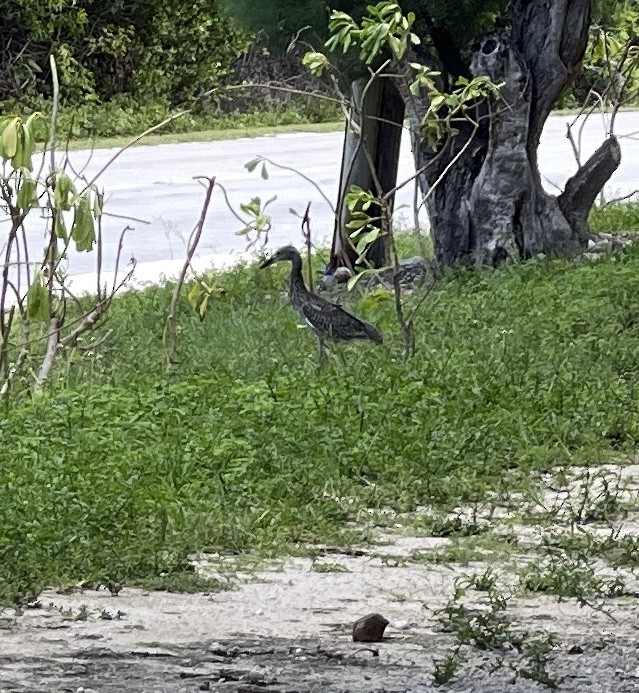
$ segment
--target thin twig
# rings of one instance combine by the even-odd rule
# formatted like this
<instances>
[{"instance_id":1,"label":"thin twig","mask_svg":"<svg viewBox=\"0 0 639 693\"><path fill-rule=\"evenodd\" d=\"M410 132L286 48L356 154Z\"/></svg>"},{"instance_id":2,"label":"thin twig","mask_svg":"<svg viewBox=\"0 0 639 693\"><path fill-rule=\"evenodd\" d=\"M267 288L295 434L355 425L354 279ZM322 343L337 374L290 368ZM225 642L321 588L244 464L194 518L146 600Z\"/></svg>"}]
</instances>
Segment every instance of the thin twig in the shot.
<instances>
[{"instance_id":1,"label":"thin twig","mask_svg":"<svg viewBox=\"0 0 639 693\"><path fill-rule=\"evenodd\" d=\"M333 213L335 213L335 209L330 200L322 190L318 183L296 168L280 164L264 156L258 155L259 159L281 170L284 170L292 172L296 174L300 177L305 180L313 186L328 205Z\"/></svg>"},{"instance_id":2,"label":"thin twig","mask_svg":"<svg viewBox=\"0 0 639 693\"><path fill-rule=\"evenodd\" d=\"M117 159L128 149L142 139L148 135L163 127L169 123L189 113L189 109L186 109L165 119L161 122L149 128L139 135L135 137L117 151L104 165L87 184L80 194L82 194L93 185L94 185L97 180L113 163Z\"/></svg>"},{"instance_id":3,"label":"thin twig","mask_svg":"<svg viewBox=\"0 0 639 693\"><path fill-rule=\"evenodd\" d=\"M36 380L34 386L34 394L41 394L50 376L54 364L59 342L61 325L61 319L55 314L50 320L48 333L47 344L45 355L38 372L36 376Z\"/></svg>"},{"instance_id":4,"label":"thin twig","mask_svg":"<svg viewBox=\"0 0 639 693\"><path fill-rule=\"evenodd\" d=\"M199 243L203 230L215 183L215 177L210 178L197 175L194 180L203 180L207 181L204 201L198 221L192 232L188 242L186 256L177 281L174 288L167 318L164 338L168 362L169 366L179 362L177 351L177 323L178 303L187 272L191 264L192 259Z\"/></svg>"},{"instance_id":5,"label":"thin twig","mask_svg":"<svg viewBox=\"0 0 639 693\"><path fill-rule=\"evenodd\" d=\"M56 136L58 111L59 105L59 82L56 62L53 53L50 56L50 65L52 77L53 98L51 120L50 136L47 146L50 152L50 166L52 174L55 170Z\"/></svg>"},{"instance_id":6,"label":"thin twig","mask_svg":"<svg viewBox=\"0 0 639 693\"><path fill-rule=\"evenodd\" d=\"M311 205L311 201L309 201L306 208L301 224L302 234L305 240L307 256L308 279L310 291L314 292L314 287L312 267L312 260L311 256L312 252L312 244L311 235L310 216L309 214Z\"/></svg>"}]
</instances>

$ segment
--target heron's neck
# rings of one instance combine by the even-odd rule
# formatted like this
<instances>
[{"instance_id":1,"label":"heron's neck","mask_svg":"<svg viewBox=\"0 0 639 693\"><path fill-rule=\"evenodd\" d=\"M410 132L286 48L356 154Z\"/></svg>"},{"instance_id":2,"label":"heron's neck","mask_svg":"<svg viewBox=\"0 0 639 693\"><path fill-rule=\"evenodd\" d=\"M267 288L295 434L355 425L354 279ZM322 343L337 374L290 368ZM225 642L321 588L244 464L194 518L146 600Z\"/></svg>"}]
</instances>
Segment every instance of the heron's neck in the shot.
<instances>
[{"instance_id":1,"label":"heron's neck","mask_svg":"<svg viewBox=\"0 0 639 693\"><path fill-rule=\"evenodd\" d=\"M290 279L291 289L295 286L296 288L306 290L306 286L304 282L302 271L302 261L301 256L297 255L297 256L291 259L291 272Z\"/></svg>"}]
</instances>

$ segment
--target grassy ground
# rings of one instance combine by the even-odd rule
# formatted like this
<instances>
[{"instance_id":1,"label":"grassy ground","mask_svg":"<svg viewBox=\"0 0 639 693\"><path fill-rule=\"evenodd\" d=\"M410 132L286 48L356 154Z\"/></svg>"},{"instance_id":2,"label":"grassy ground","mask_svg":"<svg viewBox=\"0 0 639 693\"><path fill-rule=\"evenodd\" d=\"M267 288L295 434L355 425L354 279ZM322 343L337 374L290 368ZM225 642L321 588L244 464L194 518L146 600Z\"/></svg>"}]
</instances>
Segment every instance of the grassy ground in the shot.
<instances>
[{"instance_id":1,"label":"grassy ground","mask_svg":"<svg viewBox=\"0 0 639 693\"><path fill-rule=\"evenodd\" d=\"M245 112L219 113L213 109L203 110L172 111L165 106L124 107L117 103L89 104L72 108L62 106L59 112L57 123L57 137L60 142L67 142L70 149L97 147L120 147L141 133L174 115L181 113L155 133L140 140L140 144L149 144L226 139L267 135L280 132L299 131L330 131L343 128L343 118L340 110L332 103L315 99L300 99L286 106L261 108ZM29 105L21 103L2 103L3 111L27 117L36 110L44 116L36 122L35 136L37 141L43 143L48 141L51 112L50 104L43 102Z\"/></svg>"},{"instance_id":2,"label":"grassy ground","mask_svg":"<svg viewBox=\"0 0 639 693\"><path fill-rule=\"evenodd\" d=\"M227 127L220 129L208 129L185 132L174 132L163 134L151 134L146 136L136 144L148 146L163 144L171 144L185 142L204 142L269 136L280 134L303 132L319 133L341 131L344 126L343 122L325 122L321 123L304 123L272 126L262 125L234 127ZM82 138L69 141L68 150L99 148L119 148L130 142L133 138L129 136L120 136L118 137Z\"/></svg>"},{"instance_id":3,"label":"grassy ground","mask_svg":"<svg viewBox=\"0 0 639 693\"><path fill-rule=\"evenodd\" d=\"M253 137L285 132L325 132L343 129L342 113L332 103L310 99L285 108L256 110L244 113L218 114L214 112L188 113L172 122L157 133L140 140L139 144L147 145ZM74 108L62 108L59 118L58 135L69 140L68 149L73 149L121 147L142 132L165 119L171 113L165 106L126 108L116 103L98 105L92 104ZM43 143L47 132L50 107L46 102L26 109L20 103L3 104L5 112L18 113L26 116L34 110L40 110L46 118L38 128L38 137ZM566 115L577 111L569 109L554 111L555 115Z\"/></svg>"},{"instance_id":4,"label":"grassy ground","mask_svg":"<svg viewBox=\"0 0 639 693\"><path fill-rule=\"evenodd\" d=\"M639 366L636 357L639 339L639 248L606 262L589 265L531 263L494 272L453 274L443 280L424 306L417 323L417 358L405 364L401 357L401 341L390 300L346 295L343 302L377 324L385 334L384 346L354 345L343 349L347 367L334 358L326 370L317 372L314 341L283 299L286 268L239 267L217 277L226 290L201 323L184 303L180 320L180 365L171 372L164 368L163 330L172 287L154 287L120 297L99 332L114 331L99 352L79 351L58 367L52 389L43 397L6 404L0 424L0 602L15 600L48 584L72 581L139 582L185 571L187 554L203 549L273 555L305 551L308 543L366 540L366 529L344 529L364 509L410 511L423 504L442 512L456 504L532 490L538 474L560 465L593 464L636 449L639 439Z\"/></svg>"},{"instance_id":5,"label":"grassy ground","mask_svg":"<svg viewBox=\"0 0 639 693\"><path fill-rule=\"evenodd\" d=\"M605 205L592 207L589 219L590 228L594 233L611 232L613 233L634 230L639 230L639 200L630 201L623 201L611 202Z\"/></svg>"}]
</instances>

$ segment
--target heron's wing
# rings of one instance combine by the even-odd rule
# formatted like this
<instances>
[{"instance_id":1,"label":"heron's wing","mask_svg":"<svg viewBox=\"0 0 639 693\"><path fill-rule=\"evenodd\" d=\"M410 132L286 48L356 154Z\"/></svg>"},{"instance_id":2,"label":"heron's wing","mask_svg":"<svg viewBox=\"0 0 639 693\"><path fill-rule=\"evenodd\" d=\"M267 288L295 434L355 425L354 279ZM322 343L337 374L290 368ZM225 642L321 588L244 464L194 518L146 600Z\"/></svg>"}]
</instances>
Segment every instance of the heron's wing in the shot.
<instances>
[{"instance_id":1,"label":"heron's wing","mask_svg":"<svg viewBox=\"0 0 639 693\"><path fill-rule=\"evenodd\" d=\"M377 341L379 334L373 326L367 324L345 310L339 305L325 300L321 297L312 294L308 294L300 309L305 320L309 326L321 333L337 339L372 339Z\"/></svg>"}]
</instances>

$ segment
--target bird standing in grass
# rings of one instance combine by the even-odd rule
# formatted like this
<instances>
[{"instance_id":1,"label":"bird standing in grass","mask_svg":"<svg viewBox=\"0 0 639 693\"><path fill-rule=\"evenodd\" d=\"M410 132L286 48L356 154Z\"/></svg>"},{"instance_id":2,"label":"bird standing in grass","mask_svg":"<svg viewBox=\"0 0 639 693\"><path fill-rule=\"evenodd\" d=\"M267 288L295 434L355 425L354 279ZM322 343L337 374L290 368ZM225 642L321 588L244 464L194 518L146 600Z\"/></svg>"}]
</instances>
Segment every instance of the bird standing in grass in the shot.
<instances>
[{"instance_id":1,"label":"bird standing in grass","mask_svg":"<svg viewBox=\"0 0 639 693\"><path fill-rule=\"evenodd\" d=\"M289 287L289 296L292 304L299 312L304 321L314 332L318 341L318 353L320 365L325 361L326 353L324 341L328 339L337 341L368 340L381 344L383 340L381 333L372 325L357 318L343 309L340 305L330 302L308 290L304 282L302 274L302 258L297 249L289 245L279 249L259 266L265 268L277 262L290 261L292 266Z\"/></svg>"}]
</instances>

